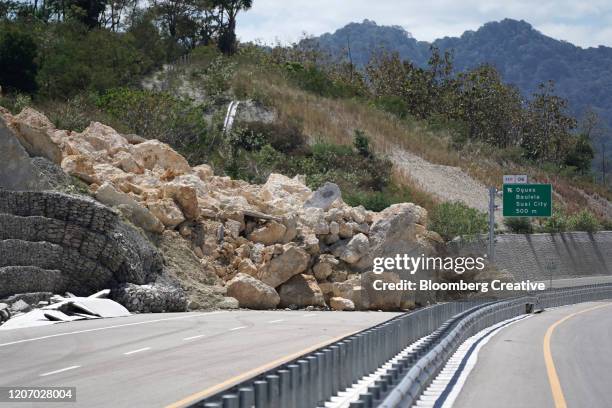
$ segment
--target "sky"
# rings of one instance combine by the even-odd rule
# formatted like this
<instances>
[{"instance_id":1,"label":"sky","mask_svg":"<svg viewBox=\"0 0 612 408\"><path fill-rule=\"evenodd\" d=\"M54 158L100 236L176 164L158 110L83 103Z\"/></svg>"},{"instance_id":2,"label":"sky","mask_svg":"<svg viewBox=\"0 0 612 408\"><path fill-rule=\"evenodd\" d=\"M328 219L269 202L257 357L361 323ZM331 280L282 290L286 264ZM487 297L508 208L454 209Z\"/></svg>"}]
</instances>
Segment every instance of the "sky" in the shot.
<instances>
[{"instance_id":1,"label":"sky","mask_svg":"<svg viewBox=\"0 0 612 408\"><path fill-rule=\"evenodd\" d=\"M237 34L242 41L258 40L268 44L277 42L288 43L299 40L304 34L317 35L334 31L350 22L360 22L365 19L374 20L380 25L400 25L418 40L432 41L445 36L460 36L465 30L475 30L486 22L510 18L527 21L543 34L584 47L604 45L612 47L612 0L402 0L254 0L253 8L239 16Z\"/></svg>"}]
</instances>

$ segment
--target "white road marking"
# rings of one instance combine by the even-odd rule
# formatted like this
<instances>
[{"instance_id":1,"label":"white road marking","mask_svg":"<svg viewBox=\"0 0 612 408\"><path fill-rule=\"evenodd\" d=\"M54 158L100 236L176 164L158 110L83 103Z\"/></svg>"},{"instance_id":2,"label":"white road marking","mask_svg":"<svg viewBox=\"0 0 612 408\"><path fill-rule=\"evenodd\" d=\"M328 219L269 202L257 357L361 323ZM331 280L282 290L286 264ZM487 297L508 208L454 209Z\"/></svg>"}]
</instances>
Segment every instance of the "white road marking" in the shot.
<instances>
[{"instance_id":1,"label":"white road marking","mask_svg":"<svg viewBox=\"0 0 612 408\"><path fill-rule=\"evenodd\" d=\"M49 372L41 374L39 375L42 377L60 373L63 372L75 369L80 367L82 366L74 365L76 366L72 366L65 368Z\"/></svg>"},{"instance_id":2,"label":"white road marking","mask_svg":"<svg viewBox=\"0 0 612 408\"><path fill-rule=\"evenodd\" d=\"M151 349L151 347L147 347L143 348L131 351L124 353L124 355L129 355L141 352L146 351Z\"/></svg>"},{"instance_id":3,"label":"white road marking","mask_svg":"<svg viewBox=\"0 0 612 408\"><path fill-rule=\"evenodd\" d=\"M240 326L238 327L234 327L236 328L229 329L229 331L234 331L242 329L247 328L247 326Z\"/></svg>"},{"instance_id":4,"label":"white road marking","mask_svg":"<svg viewBox=\"0 0 612 408\"><path fill-rule=\"evenodd\" d=\"M433 406L446 389L451 379L453 378L461 363L474 344L478 342L459 375L456 382L450 390L446 398L442 404L442 408L451 408L462 389L470 373L477 363L479 351L492 337L505 328L519 321L534 316L532 315L520 315L498 323L482 330L462 343L446 364L427 390L421 396L415 405L420 407Z\"/></svg>"},{"instance_id":5,"label":"white road marking","mask_svg":"<svg viewBox=\"0 0 612 408\"><path fill-rule=\"evenodd\" d=\"M56 334L33 338L14 341L0 344L0 348L1 347L18 344L40 340L76 334L92 332L116 328L155 323L159 322L183 319L213 315L214 314L225 313L227 312L217 311L219 312L201 313L187 316L183 316L168 318L144 321L110 326L63 333Z\"/></svg>"},{"instance_id":6,"label":"white road marking","mask_svg":"<svg viewBox=\"0 0 612 408\"><path fill-rule=\"evenodd\" d=\"M205 337L205 335L195 335L197 336L193 336L182 339L186 341L200 338Z\"/></svg>"},{"instance_id":7,"label":"white road marking","mask_svg":"<svg viewBox=\"0 0 612 408\"><path fill-rule=\"evenodd\" d=\"M317 315L315 314L307 314L303 315L303 317L313 317Z\"/></svg>"},{"instance_id":8,"label":"white road marking","mask_svg":"<svg viewBox=\"0 0 612 408\"><path fill-rule=\"evenodd\" d=\"M272 323L277 323L285 321L285 319L279 319L277 320L269 321L268 323L274 324Z\"/></svg>"}]
</instances>

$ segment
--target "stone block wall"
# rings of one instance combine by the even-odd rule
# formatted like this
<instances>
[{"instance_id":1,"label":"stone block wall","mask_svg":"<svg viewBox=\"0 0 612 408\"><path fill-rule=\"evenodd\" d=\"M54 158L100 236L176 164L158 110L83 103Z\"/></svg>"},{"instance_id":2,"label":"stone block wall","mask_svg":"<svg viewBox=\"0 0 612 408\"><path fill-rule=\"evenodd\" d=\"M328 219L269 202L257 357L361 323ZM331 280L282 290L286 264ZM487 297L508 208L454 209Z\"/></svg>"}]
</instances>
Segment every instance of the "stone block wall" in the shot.
<instances>
[{"instance_id":1,"label":"stone block wall","mask_svg":"<svg viewBox=\"0 0 612 408\"><path fill-rule=\"evenodd\" d=\"M603 231L598 233L573 232L554 234L505 234L497 236L496 243L496 254L495 263L498 269L507 271L517 280L535 280L539 281L548 280L552 274L555 279L587 277L612 274L612 231ZM470 255L481 256L487 253L487 239L482 236L470 242L458 241L449 243L448 247L450 254L465 256Z\"/></svg>"}]
</instances>

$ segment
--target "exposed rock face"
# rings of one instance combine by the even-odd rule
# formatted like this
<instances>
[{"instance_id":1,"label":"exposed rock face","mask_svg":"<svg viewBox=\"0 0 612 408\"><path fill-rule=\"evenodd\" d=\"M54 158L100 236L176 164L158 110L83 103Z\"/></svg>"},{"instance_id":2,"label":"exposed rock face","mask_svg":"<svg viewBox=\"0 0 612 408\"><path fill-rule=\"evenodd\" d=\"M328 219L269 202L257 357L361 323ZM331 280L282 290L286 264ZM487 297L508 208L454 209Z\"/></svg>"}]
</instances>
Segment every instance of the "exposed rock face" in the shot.
<instances>
[{"instance_id":1,"label":"exposed rock face","mask_svg":"<svg viewBox=\"0 0 612 408\"><path fill-rule=\"evenodd\" d=\"M267 266L262 269L258 277L263 282L272 287L276 287L287 281L294 276L303 272L307 269L310 257L304 250L292 244L286 244L282 249L283 252L278 256L274 257Z\"/></svg>"},{"instance_id":2,"label":"exposed rock face","mask_svg":"<svg viewBox=\"0 0 612 408\"><path fill-rule=\"evenodd\" d=\"M53 136L49 131L55 128L53 125L45 116L30 108L25 108L21 113L17 115L12 123L13 128L17 137L30 156L38 156L47 158L54 163L59 165L62 160L62 152Z\"/></svg>"},{"instance_id":3,"label":"exposed rock face","mask_svg":"<svg viewBox=\"0 0 612 408\"><path fill-rule=\"evenodd\" d=\"M33 164L25 149L6 127L4 121L0 116L0 164L0 188L15 190L42 190L51 187L44 177L40 177L37 167Z\"/></svg>"},{"instance_id":4,"label":"exposed rock face","mask_svg":"<svg viewBox=\"0 0 612 408\"><path fill-rule=\"evenodd\" d=\"M311 275L299 274L294 276L279 288L280 302L280 307L286 307L292 305L300 307L312 306L325 307L326 305L323 294L317 283L315 278Z\"/></svg>"},{"instance_id":5,"label":"exposed rock face","mask_svg":"<svg viewBox=\"0 0 612 408\"><path fill-rule=\"evenodd\" d=\"M238 274L235 278L228 282L227 286L228 290L228 295L238 300L241 307L256 309L271 309L276 308L280 301L280 297L273 287L269 286L257 279L245 274Z\"/></svg>"}]
</instances>

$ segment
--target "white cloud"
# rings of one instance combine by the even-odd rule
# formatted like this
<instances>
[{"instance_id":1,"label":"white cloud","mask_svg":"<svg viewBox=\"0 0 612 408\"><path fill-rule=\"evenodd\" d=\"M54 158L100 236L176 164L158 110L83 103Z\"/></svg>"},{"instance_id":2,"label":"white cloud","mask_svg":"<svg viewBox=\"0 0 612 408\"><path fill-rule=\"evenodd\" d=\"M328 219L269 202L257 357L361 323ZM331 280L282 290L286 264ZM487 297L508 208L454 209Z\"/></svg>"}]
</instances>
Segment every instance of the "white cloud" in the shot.
<instances>
[{"instance_id":1,"label":"white cloud","mask_svg":"<svg viewBox=\"0 0 612 408\"><path fill-rule=\"evenodd\" d=\"M545 34L558 39L563 39L584 47L603 45L612 46L612 3L608 0L592 0L585 2L570 0L539 0L535 6L533 0L515 0L511 1L493 0L376 0L254 0L254 7L239 17L238 34L242 40L262 40L269 43L279 40L284 43L299 40L304 32L313 35L319 35L325 32L332 32L350 22L371 19L382 25L401 25L417 39L430 41L445 36L458 36L466 30L475 30L485 22L500 20L504 18L524 19Z\"/></svg>"}]
</instances>

